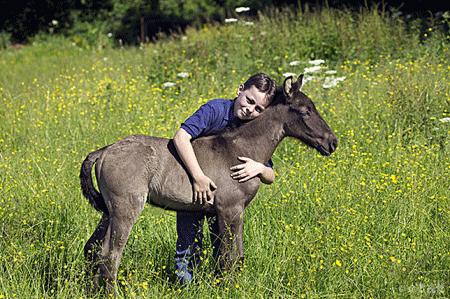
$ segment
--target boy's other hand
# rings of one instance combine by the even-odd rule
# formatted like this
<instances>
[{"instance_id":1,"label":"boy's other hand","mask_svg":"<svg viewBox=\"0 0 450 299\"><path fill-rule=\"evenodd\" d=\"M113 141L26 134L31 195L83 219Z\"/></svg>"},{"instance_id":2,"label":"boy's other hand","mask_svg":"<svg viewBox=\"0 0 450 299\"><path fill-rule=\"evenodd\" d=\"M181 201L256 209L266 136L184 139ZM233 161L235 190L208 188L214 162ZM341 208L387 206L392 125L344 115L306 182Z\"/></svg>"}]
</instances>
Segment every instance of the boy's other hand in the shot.
<instances>
[{"instance_id":1,"label":"boy's other hand","mask_svg":"<svg viewBox=\"0 0 450 299\"><path fill-rule=\"evenodd\" d=\"M261 174L264 170L266 166L249 158L243 157L238 157L239 160L245 163L234 166L229 169L232 171L231 176L234 179L239 181L240 182L244 182L251 179L252 178Z\"/></svg>"},{"instance_id":2,"label":"boy's other hand","mask_svg":"<svg viewBox=\"0 0 450 299\"><path fill-rule=\"evenodd\" d=\"M193 187L194 189L194 203L198 200L200 204L204 204L208 201L212 199L212 191L216 189L217 187L213 181L208 177L204 175L194 179Z\"/></svg>"}]
</instances>

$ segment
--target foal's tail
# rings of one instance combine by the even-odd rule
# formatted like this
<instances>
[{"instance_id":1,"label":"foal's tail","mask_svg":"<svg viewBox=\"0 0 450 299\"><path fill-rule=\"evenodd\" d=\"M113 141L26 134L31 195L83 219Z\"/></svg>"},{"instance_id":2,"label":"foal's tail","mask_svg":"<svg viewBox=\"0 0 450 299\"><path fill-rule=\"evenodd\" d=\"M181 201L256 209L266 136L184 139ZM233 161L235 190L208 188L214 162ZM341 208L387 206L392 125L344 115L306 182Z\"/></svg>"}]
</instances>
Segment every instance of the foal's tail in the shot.
<instances>
[{"instance_id":1,"label":"foal's tail","mask_svg":"<svg viewBox=\"0 0 450 299\"><path fill-rule=\"evenodd\" d=\"M91 172L93 166L105 149L110 146L106 146L106 147L90 153L85 159L82 164L79 177L82 191L83 195L88 199L90 204L97 210L104 213L109 214L105 201L101 193L96 190L93 184Z\"/></svg>"}]
</instances>

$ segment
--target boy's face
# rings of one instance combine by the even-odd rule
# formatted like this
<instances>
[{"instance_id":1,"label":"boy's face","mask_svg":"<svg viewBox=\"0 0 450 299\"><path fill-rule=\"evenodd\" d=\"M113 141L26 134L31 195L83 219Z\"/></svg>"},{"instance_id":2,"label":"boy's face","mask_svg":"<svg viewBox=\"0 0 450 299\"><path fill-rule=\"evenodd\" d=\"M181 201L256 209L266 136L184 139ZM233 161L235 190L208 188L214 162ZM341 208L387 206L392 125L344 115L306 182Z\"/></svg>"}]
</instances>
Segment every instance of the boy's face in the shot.
<instances>
[{"instance_id":1,"label":"boy's face","mask_svg":"<svg viewBox=\"0 0 450 299\"><path fill-rule=\"evenodd\" d=\"M250 120L254 119L260 115L265 109L269 104L266 98L266 94L258 90L254 85L244 91L244 85L240 85L237 91L238 96L236 101L234 105L234 116L237 117L241 120Z\"/></svg>"}]
</instances>

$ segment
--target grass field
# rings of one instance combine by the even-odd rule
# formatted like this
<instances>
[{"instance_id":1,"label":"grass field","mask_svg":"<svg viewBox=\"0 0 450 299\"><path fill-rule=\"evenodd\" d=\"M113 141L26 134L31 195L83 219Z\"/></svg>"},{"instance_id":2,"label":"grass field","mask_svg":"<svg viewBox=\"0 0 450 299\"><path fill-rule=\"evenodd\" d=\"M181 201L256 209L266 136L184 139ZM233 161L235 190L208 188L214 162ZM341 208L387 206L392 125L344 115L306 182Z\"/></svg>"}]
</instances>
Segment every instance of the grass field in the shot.
<instances>
[{"instance_id":1,"label":"grass field","mask_svg":"<svg viewBox=\"0 0 450 299\"><path fill-rule=\"evenodd\" d=\"M330 157L323 157L295 140L285 139L273 155L276 183L263 187L246 212L244 241L246 250L245 267L225 283L216 286L213 263L208 245L203 266L198 271L199 285L181 290L174 284L175 214L147 206L133 230L120 266L118 288L119 298L446 298L450 296L450 201L449 197L450 147L450 60L448 34L439 30L440 23L433 23L421 34L417 23L407 24L375 9L364 10L358 14L328 9L318 12L271 11L261 15L259 21L242 20L222 26L210 25L136 48L86 46L81 38L48 37L35 39L32 44L18 51L0 51L0 298L85 298L83 247L101 217L80 193L78 176L81 163L89 152L131 134L144 134L171 138L181 123L204 102L214 98L234 98L237 87L251 74L264 71L281 84L288 73L306 73L308 80L303 88L339 138L339 149Z\"/></svg>"}]
</instances>

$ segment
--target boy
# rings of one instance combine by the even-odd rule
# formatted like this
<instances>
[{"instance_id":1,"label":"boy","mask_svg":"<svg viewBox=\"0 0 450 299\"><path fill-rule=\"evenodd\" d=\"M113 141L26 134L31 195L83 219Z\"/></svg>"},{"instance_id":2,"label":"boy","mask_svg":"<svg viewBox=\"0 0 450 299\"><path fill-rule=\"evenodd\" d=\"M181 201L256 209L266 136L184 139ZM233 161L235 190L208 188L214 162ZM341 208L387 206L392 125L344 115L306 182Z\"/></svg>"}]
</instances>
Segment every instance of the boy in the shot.
<instances>
[{"instance_id":1,"label":"boy","mask_svg":"<svg viewBox=\"0 0 450 299\"><path fill-rule=\"evenodd\" d=\"M211 132L220 130L229 125L238 124L251 120L259 116L272 101L276 90L276 83L265 74L260 73L251 76L245 83L240 85L237 90L237 97L233 100L218 99L212 100L203 105L190 117L184 122L176 133L173 139L176 149L193 180L194 201L198 201L202 204L211 199L212 191L217 188L213 181L204 174L199 165L190 140L206 135ZM176 274L181 283L191 282L193 269L199 263L202 244L202 229L205 216L201 213L177 212L177 240L175 260L176 268ZM244 182L256 176L260 176L261 182L271 184L275 177L271 160L267 166L245 157L237 157L244 163L230 168L232 178ZM218 251L220 243L218 223L212 219L208 219L214 258L217 258Z\"/></svg>"}]
</instances>

